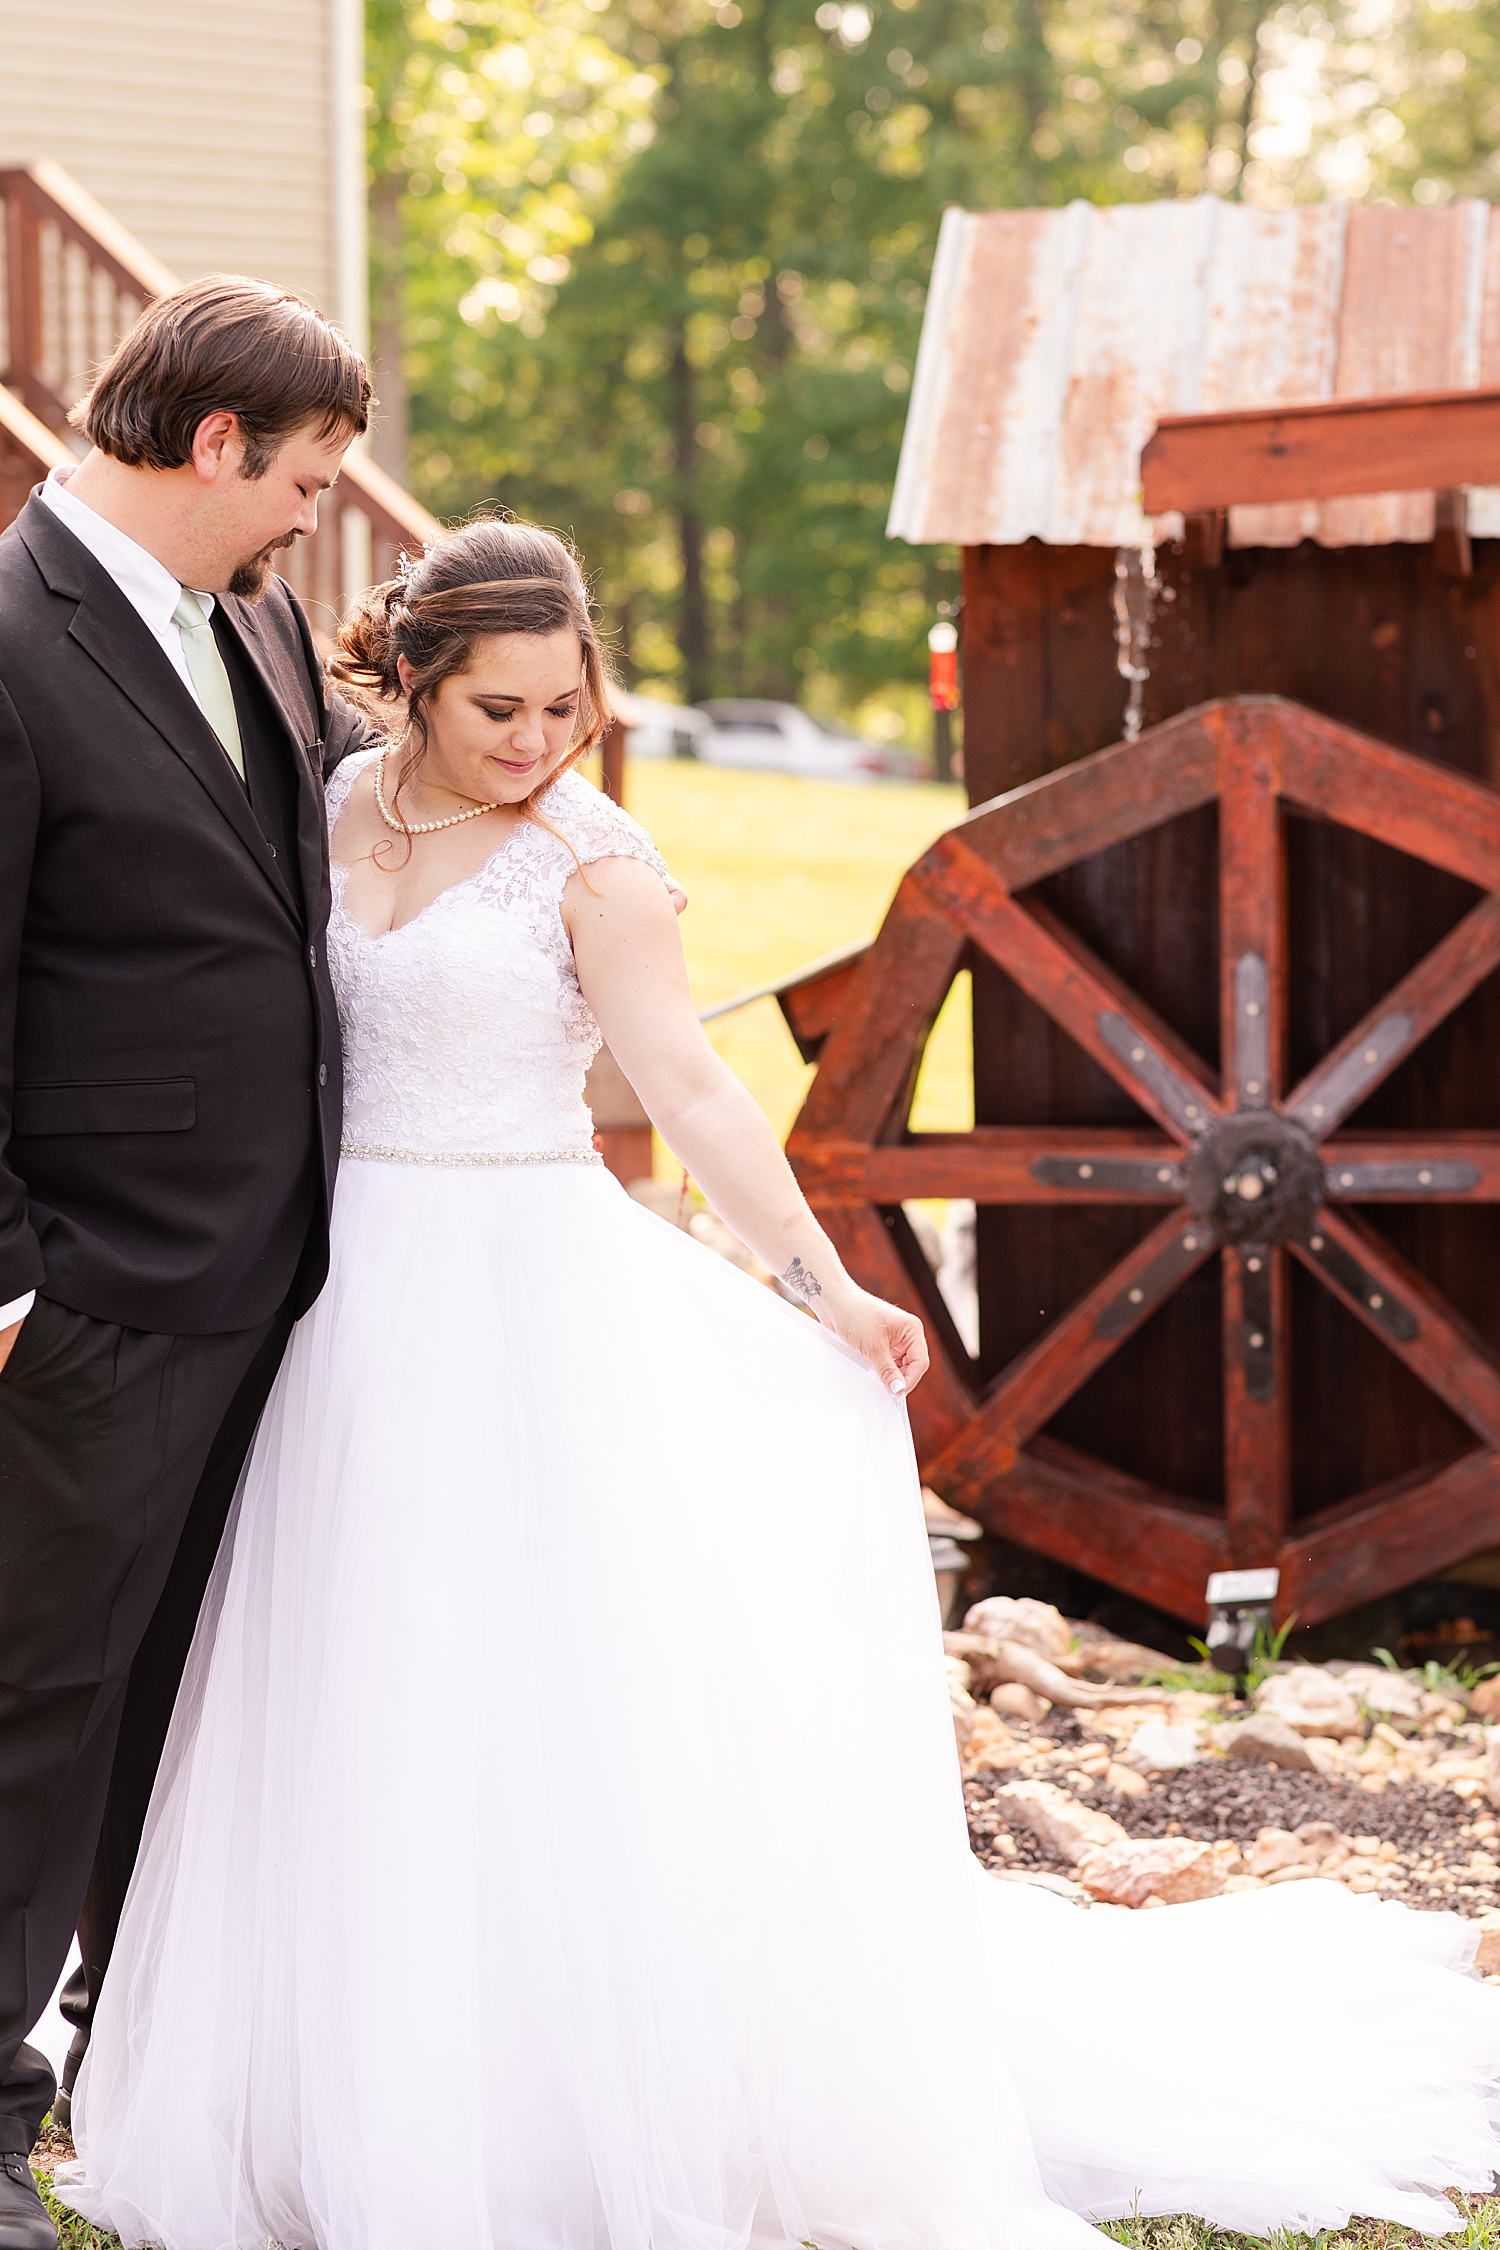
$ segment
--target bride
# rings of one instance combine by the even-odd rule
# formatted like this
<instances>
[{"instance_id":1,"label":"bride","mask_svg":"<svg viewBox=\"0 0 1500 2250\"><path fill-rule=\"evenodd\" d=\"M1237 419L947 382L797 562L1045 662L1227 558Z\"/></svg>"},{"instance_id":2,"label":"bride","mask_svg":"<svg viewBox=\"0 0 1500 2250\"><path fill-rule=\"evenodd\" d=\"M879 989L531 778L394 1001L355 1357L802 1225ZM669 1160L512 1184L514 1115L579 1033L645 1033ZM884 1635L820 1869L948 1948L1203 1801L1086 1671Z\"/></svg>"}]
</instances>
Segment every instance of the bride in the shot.
<instances>
[{"instance_id":1,"label":"bride","mask_svg":"<svg viewBox=\"0 0 1500 2250\"><path fill-rule=\"evenodd\" d=\"M919 1323L855 1287L801 1197L768 1125L703 1040L691 1006L663 864L643 831L570 769L601 731L604 665L577 564L546 532L490 521L446 536L345 626L336 675L393 720L390 748L348 761L329 785L334 897L328 944L341 1007L348 1096L330 1281L297 1330L263 1419L191 1662L74 2110L81 2154L66 2199L129 2244L192 2250L740 2250L1069 2250L1104 2216L1185 2210L1250 2233L1339 2226L1355 2211L1434 2230L1457 2224L1443 2187L1487 2188L1499 2158L1500 1996L1462 1973L1474 1949L1465 1925L1310 1882L1146 1914L1087 1912L985 1875L968 1851L904 1394L927 1364ZM595 1158L581 1085L601 1031L673 1150L815 1321L631 1202ZM1200 2061L1206 2027L1240 2027L1246 2064L1234 2078Z\"/></svg>"}]
</instances>

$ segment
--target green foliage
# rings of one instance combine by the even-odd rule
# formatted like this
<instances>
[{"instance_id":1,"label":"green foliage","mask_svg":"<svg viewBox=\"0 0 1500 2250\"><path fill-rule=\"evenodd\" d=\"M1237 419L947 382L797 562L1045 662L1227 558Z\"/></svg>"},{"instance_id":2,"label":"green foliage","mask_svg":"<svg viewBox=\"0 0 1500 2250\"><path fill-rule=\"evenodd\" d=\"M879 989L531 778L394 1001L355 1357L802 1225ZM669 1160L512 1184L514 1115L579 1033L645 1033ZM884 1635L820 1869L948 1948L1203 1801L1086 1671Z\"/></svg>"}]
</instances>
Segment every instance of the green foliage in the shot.
<instances>
[{"instance_id":1,"label":"green foliage","mask_svg":"<svg viewBox=\"0 0 1500 2250\"><path fill-rule=\"evenodd\" d=\"M1500 1663L1492 1662L1476 1667L1460 1662L1451 1665L1431 1658L1421 1668L1424 1686L1428 1692L1464 1701L1483 1680L1500 1672ZM1403 1669L1391 1651L1382 1647L1372 1651L1377 1661L1393 1672Z\"/></svg>"},{"instance_id":2,"label":"green foliage","mask_svg":"<svg viewBox=\"0 0 1500 2250\"><path fill-rule=\"evenodd\" d=\"M397 450L403 389L409 396L408 476L419 495L448 517L495 500L573 531L593 569L626 675L680 695L771 693L921 741L926 735L924 634L938 603L957 595L956 557L886 541L884 528L940 216L945 203L993 206L1218 192L1269 199L1363 191L1428 202L1492 187L1500 142L1500 18L1470 0L1388 0L1376 38L1370 0L1272 6L1261 0L577 0L368 0L376 333Z\"/></svg>"}]
</instances>

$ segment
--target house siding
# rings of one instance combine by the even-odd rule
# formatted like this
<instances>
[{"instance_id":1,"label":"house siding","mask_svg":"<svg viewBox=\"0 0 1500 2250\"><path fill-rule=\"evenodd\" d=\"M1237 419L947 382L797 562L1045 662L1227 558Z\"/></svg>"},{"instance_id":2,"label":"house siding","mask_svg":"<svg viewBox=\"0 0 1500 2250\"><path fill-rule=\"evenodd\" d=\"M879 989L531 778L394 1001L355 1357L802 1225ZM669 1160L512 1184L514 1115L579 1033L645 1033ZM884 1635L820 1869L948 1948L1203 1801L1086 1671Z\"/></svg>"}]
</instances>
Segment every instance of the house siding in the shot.
<instances>
[{"instance_id":1,"label":"house siding","mask_svg":"<svg viewBox=\"0 0 1500 2250\"><path fill-rule=\"evenodd\" d=\"M252 12L239 0L129 0L0 0L0 164L17 165L45 157L56 160L183 280L216 270L240 271L296 289L332 313L338 312L334 123L335 0L260 0Z\"/></svg>"}]
</instances>

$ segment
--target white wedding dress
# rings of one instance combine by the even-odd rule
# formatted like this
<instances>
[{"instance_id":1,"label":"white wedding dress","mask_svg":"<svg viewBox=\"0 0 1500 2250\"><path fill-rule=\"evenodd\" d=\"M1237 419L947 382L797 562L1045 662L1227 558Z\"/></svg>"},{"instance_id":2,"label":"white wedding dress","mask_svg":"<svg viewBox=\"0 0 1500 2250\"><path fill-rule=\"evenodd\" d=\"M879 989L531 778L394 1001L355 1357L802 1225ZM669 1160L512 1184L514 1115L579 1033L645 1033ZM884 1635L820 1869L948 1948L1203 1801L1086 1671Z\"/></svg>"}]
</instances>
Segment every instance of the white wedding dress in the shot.
<instances>
[{"instance_id":1,"label":"white wedding dress","mask_svg":"<svg viewBox=\"0 0 1500 2250\"><path fill-rule=\"evenodd\" d=\"M905 1414L863 1362L793 1308L633 1202L594 1158L581 1083L597 1041L559 915L573 857L554 835L522 825L483 868L396 932L368 937L335 905L329 940L346 1042L348 1109L328 1286L296 1331L263 1420L196 1644L74 2110L81 2152L67 2198L126 2242L193 2250L461 2250L1083 2250L1091 2217L1188 2209L1247 2232L1339 2226L1353 2210L1429 2228L1454 2223L1443 2186L1486 2187L1499 2158L1500 1994L1462 1972L1474 1949L1467 1926L1309 1882L1145 1914L1088 1912L986 1875L968 1853L930 1570ZM543 805L582 859L657 855L635 824L573 775ZM1207 2028L1232 2024L1244 2046L1237 2074L1204 2061ZM334 818L360 760L330 786Z\"/></svg>"}]
</instances>

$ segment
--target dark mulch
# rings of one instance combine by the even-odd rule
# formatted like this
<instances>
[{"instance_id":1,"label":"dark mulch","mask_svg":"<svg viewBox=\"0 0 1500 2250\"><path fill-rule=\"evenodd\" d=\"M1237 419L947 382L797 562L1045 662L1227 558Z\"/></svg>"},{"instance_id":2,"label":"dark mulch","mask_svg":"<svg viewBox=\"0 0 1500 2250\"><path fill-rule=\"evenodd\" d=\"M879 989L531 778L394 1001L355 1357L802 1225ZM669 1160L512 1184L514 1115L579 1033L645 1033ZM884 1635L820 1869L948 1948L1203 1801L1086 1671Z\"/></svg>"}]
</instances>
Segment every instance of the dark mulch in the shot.
<instances>
[{"instance_id":1,"label":"dark mulch","mask_svg":"<svg viewBox=\"0 0 1500 2250\"><path fill-rule=\"evenodd\" d=\"M1326 1821L1346 1835L1372 1836L1391 1843L1402 1853L1425 1857L1459 1846L1461 1829L1472 1817L1470 1809L1449 1791L1413 1782L1391 1782L1382 1793L1367 1792L1342 1780L1216 1758L1158 1779L1146 1795L1109 1800L1110 1813L1131 1835L1150 1838L1176 1833L1210 1841L1227 1837L1244 1844L1268 1826L1292 1830L1309 1821Z\"/></svg>"}]
</instances>

